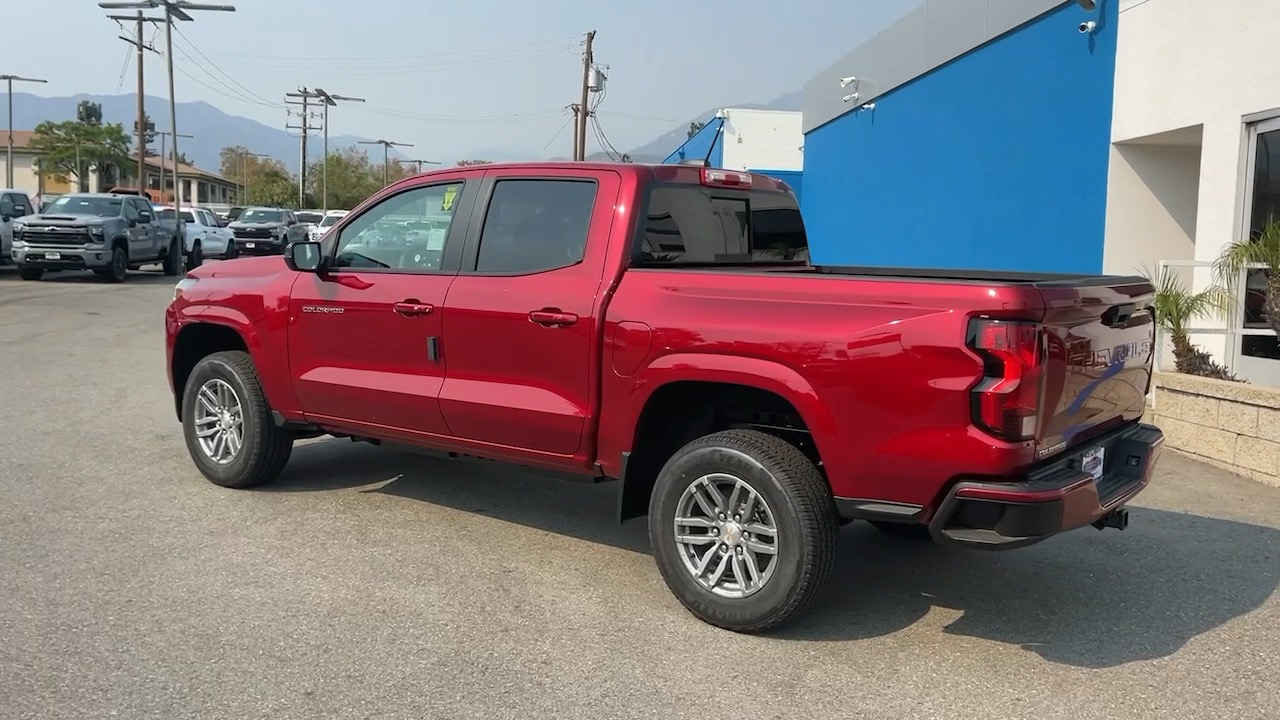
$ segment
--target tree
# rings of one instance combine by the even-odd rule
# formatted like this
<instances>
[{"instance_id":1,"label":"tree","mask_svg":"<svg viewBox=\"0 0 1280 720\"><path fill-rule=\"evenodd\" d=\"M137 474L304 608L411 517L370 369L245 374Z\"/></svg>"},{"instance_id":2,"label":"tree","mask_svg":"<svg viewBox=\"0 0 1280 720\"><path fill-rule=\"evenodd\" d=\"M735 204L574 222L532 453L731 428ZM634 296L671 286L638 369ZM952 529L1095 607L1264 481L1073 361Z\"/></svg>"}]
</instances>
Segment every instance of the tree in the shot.
<instances>
[{"instance_id":1,"label":"tree","mask_svg":"<svg viewBox=\"0 0 1280 720\"><path fill-rule=\"evenodd\" d=\"M60 182L67 182L72 175L76 178L78 187L83 188L86 171L95 167L105 176L113 176L116 169L129 162L130 142L121 125L70 120L61 122L43 121L35 127L30 144L30 149L37 154L36 165L42 174L52 176ZM91 121L95 118L92 112L83 113L78 109L78 115ZM100 107L96 115L100 122Z\"/></svg>"},{"instance_id":2,"label":"tree","mask_svg":"<svg viewBox=\"0 0 1280 720\"><path fill-rule=\"evenodd\" d=\"M353 147L331 152L328 158L327 196L327 207L350 209L383 187L381 165L372 165L366 151ZM320 198L325 185L323 164L319 160L308 168L309 193L316 198ZM388 168L388 175L393 180L401 178L398 165Z\"/></svg>"},{"instance_id":3,"label":"tree","mask_svg":"<svg viewBox=\"0 0 1280 720\"><path fill-rule=\"evenodd\" d=\"M492 161L486 160L461 160L457 162L457 166L463 167L490 164L492 163Z\"/></svg>"},{"instance_id":4,"label":"tree","mask_svg":"<svg viewBox=\"0 0 1280 720\"><path fill-rule=\"evenodd\" d=\"M154 122L149 115L144 114L143 119L143 125L144 129L143 136L143 143L145 148L149 148L154 143L157 136L156 131L156 127ZM137 119L133 123L133 132L135 139L137 134Z\"/></svg>"},{"instance_id":5,"label":"tree","mask_svg":"<svg viewBox=\"0 0 1280 720\"><path fill-rule=\"evenodd\" d=\"M280 160L273 158L264 158L253 155L248 149L241 146L223 147L220 153L220 175L236 182L244 188L237 199L241 204L249 203L291 206L297 204L297 181Z\"/></svg>"},{"instance_id":6,"label":"tree","mask_svg":"<svg viewBox=\"0 0 1280 720\"><path fill-rule=\"evenodd\" d=\"M690 123L687 135L688 138L692 138L705 127L706 123L697 121L694 121Z\"/></svg>"},{"instance_id":7,"label":"tree","mask_svg":"<svg viewBox=\"0 0 1280 720\"><path fill-rule=\"evenodd\" d=\"M1265 298L1261 307L1261 315L1271 328L1280 334L1280 222L1271 219L1261 231L1253 233L1248 238L1234 241L1226 247L1214 265L1214 273L1218 284L1227 289L1232 298L1236 297L1235 291L1242 276L1255 271L1249 266L1260 265L1266 277Z\"/></svg>"},{"instance_id":8,"label":"tree","mask_svg":"<svg viewBox=\"0 0 1280 720\"><path fill-rule=\"evenodd\" d=\"M1227 315L1232 307L1231 295L1220 285L1213 285L1197 293L1191 293L1167 267L1158 278L1151 278L1151 272L1146 273L1156 290L1154 306L1157 325L1167 332L1173 349L1175 371L1183 373L1226 380L1239 381L1233 374L1213 361L1213 357L1190 342L1188 328L1196 319Z\"/></svg>"}]
</instances>

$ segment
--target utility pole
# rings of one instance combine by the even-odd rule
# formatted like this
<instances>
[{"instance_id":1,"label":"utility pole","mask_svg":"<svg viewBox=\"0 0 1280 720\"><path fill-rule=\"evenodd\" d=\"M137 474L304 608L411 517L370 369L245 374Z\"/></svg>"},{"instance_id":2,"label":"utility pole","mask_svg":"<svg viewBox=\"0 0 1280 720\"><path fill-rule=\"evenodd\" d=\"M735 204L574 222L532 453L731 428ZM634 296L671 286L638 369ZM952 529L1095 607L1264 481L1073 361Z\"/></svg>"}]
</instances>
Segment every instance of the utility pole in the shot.
<instances>
[{"instance_id":1,"label":"utility pole","mask_svg":"<svg viewBox=\"0 0 1280 720\"><path fill-rule=\"evenodd\" d=\"M326 212L328 208L327 183L327 163L329 155L328 141L329 131L328 111L331 106L336 106L337 101L354 102L364 103L365 99L328 93L320 88L315 88L312 92L312 96L318 98L321 102L323 110L323 116L322 120L323 130L322 188L322 210Z\"/></svg>"},{"instance_id":2,"label":"utility pole","mask_svg":"<svg viewBox=\"0 0 1280 720\"><path fill-rule=\"evenodd\" d=\"M165 137L174 136L174 133L167 131L155 131L155 133L160 139L160 156L159 191L163 194L165 190L165 164L166 160L165 141ZM177 152L176 150L177 142L175 138L174 143L174 163L172 176L175 187L175 198L181 197L180 180L178 169ZM177 136L189 139L195 139L192 135L181 134Z\"/></svg>"},{"instance_id":3,"label":"utility pole","mask_svg":"<svg viewBox=\"0 0 1280 720\"><path fill-rule=\"evenodd\" d=\"M359 144L371 144L382 145L384 152L383 172L384 178L384 188L389 184L389 175L388 171L389 157L389 150L391 146L404 147L413 147L412 144L388 141L383 139L372 141L360 141Z\"/></svg>"},{"instance_id":4,"label":"utility pole","mask_svg":"<svg viewBox=\"0 0 1280 720\"><path fill-rule=\"evenodd\" d=\"M6 166L6 187L12 189L14 185L13 164L14 139L13 132L13 105L12 98L14 82L48 83L43 79L29 78L10 74L0 75L0 80L5 80L7 87L8 118L7 123L8 130L7 137Z\"/></svg>"},{"instance_id":5,"label":"utility pole","mask_svg":"<svg viewBox=\"0 0 1280 720\"><path fill-rule=\"evenodd\" d=\"M573 118L573 135L572 156L573 160L577 160L578 147L579 143L579 135L580 129L578 120L580 111L580 107L576 102L567 106L572 110Z\"/></svg>"},{"instance_id":6,"label":"utility pole","mask_svg":"<svg viewBox=\"0 0 1280 720\"><path fill-rule=\"evenodd\" d=\"M229 5L218 5L197 3L186 0L136 0L132 2L100 2L99 7L110 9L123 9L146 10L163 9L166 34L166 55L168 80L170 125L173 135L173 151L175 159L175 171L178 153L176 107L174 84L174 68L172 34L174 20L191 22L194 18L186 11L215 11L234 12L236 7ZM182 186L175 173L175 209L180 211L183 201Z\"/></svg>"},{"instance_id":7,"label":"utility pole","mask_svg":"<svg viewBox=\"0 0 1280 720\"><path fill-rule=\"evenodd\" d=\"M286 93L286 105L300 105L300 125L286 125L286 129L295 129L300 130L300 162L299 185L299 210L306 205L305 195L307 170L307 150L309 132L316 128L309 126L309 101L316 96L314 92L308 90L304 87L300 87L296 93Z\"/></svg>"},{"instance_id":8,"label":"utility pole","mask_svg":"<svg viewBox=\"0 0 1280 720\"><path fill-rule=\"evenodd\" d=\"M136 16L118 15L109 15L108 17L118 22L129 20L135 22L135 38L129 38L122 35L120 39L136 47L137 95L136 123L137 147L137 173L139 190L149 189L146 182L146 139L147 129L144 125L147 118L145 108L145 92L144 51L148 51L161 55L159 51L144 42L144 26L146 22L157 23L164 22L163 18L146 18L142 10L137 10Z\"/></svg>"},{"instance_id":9,"label":"utility pole","mask_svg":"<svg viewBox=\"0 0 1280 720\"><path fill-rule=\"evenodd\" d=\"M583 70L581 92L581 101L577 115L577 126L575 155L574 159L580 161L585 160L587 121L589 113L589 95L590 73L594 62L593 53L593 41L597 31L593 30L586 34L583 58Z\"/></svg>"},{"instance_id":10,"label":"utility pole","mask_svg":"<svg viewBox=\"0 0 1280 720\"><path fill-rule=\"evenodd\" d=\"M416 169L415 174L421 174L423 165L441 165L442 163L438 161L424 160L419 159L415 160L408 160L404 162L416 164Z\"/></svg>"}]
</instances>

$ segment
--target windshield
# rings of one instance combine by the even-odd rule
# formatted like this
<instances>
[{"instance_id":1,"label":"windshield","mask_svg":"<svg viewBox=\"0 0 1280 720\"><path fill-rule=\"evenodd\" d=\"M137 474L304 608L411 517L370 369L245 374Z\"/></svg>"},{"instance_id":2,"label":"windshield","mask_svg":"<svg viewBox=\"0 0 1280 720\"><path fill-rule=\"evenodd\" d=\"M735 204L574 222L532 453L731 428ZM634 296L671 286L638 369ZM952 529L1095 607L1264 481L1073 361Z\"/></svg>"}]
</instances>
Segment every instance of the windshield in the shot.
<instances>
[{"instance_id":1,"label":"windshield","mask_svg":"<svg viewBox=\"0 0 1280 720\"><path fill-rule=\"evenodd\" d=\"M296 214L299 221L305 223L309 223L313 224L319 222L323 217L321 213L300 212Z\"/></svg>"},{"instance_id":2,"label":"windshield","mask_svg":"<svg viewBox=\"0 0 1280 720\"><path fill-rule=\"evenodd\" d=\"M328 227L336 224L340 216L328 215L321 219L319 226L322 227Z\"/></svg>"},{"instance_id":3,"label":"windshield","mask_svg":"<svg viewBox=\"0 0 1280 720\"><path fill-rule=\"evenodd\" d=\"M50 203L46 210L46 214L86 215L91 216L108 217L119 216L123 200L117 198L93 197L85 196L62 196Z\"/></svg>"},{"instance_id":4,"label":"windshield","mask_svg":"<svg viewBox=\"0 0 1280 720\"><path fill-rule=\"evenodd\" d=\"M247 223L270 223L281 222L283 219L283 212L278 210L248 209L243 212L238 218L240 222Z\"/></svg>"}]
</instances>

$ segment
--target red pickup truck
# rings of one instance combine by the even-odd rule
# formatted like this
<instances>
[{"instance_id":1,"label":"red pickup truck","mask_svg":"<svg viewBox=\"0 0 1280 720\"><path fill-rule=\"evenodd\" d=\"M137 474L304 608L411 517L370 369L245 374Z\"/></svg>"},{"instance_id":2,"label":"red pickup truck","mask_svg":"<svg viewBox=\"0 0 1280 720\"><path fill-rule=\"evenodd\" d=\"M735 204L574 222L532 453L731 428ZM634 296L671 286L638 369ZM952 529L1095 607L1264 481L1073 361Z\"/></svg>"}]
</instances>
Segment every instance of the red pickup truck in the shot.
<instances>
[{"instance_id":1,"label":"red pickup truck","mask_svg":"<svg viewBox=\"0 0 1280 720\"><path fill-rule=\"evenodd\" d=\"M282 257L246 258L201 266L179 282L166 313L168 375L190 456L210 482L243 488L270 481L286 467L295 439L325 434L459 457L484 458L618 484L621 521L646 515L656 564L672 593L698 618L740 632L764 632L799 614L818 595L832 572L839 525L864 519L888 534L980 549L1015 549L1082 526L1124 528L1127 502L1146 486L1163 446L1161 430L1141 422L1153 367L1153 286L1144 278L829 267L809 264L804 225L792 191L764 176L699 167L547 162L455 168L418 175L385 188L341 220L320 242L293 242Z\"/></svg>"}]
</instances>

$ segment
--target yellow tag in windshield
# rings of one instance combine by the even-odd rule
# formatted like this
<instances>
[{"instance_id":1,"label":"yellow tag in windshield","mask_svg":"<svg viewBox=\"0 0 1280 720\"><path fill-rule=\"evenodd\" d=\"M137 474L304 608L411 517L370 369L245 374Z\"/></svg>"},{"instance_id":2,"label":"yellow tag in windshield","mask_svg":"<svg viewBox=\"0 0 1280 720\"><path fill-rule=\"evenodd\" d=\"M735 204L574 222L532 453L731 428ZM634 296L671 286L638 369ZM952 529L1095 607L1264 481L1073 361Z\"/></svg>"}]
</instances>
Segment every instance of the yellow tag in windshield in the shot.
<instances>
[{"instance_id":1,"label":"yellow tag in windshield","mask_svg":"<svg viewBox=\"0 0 1280 720\"><path fill-rule=\"evenodd\" d=\"M447 188L442 201L441 210L448 211L452 209L458 192L458 187L455 185Z\"/></svg>"}]
</instances>

